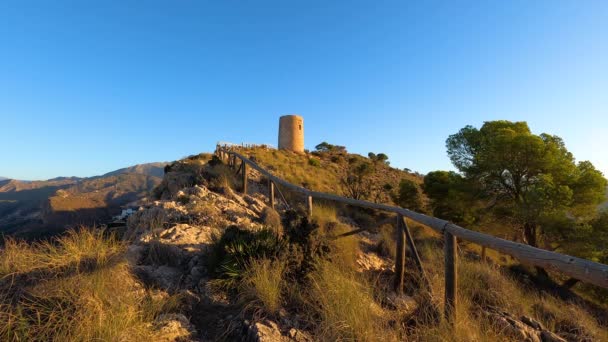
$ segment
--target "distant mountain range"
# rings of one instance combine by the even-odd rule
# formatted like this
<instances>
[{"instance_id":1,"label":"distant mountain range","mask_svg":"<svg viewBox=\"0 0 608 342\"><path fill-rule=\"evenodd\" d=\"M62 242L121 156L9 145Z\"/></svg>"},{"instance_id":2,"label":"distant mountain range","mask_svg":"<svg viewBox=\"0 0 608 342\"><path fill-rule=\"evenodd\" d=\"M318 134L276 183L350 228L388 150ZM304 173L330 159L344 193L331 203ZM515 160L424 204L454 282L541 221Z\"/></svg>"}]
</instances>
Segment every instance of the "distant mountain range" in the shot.
<instances>
[{"instance_id":1,"label":"distant mountain range","mask_svg":"<svg viewBox=\"0 0 608 342\"><path fill-rule=\"evenodd\" d=\"M155 163L140 164L120 169L106 173L100 177L105 177L129 173L141 174L158 177L163 177L164 173L164 167L169 163L161 162Z\"/></svg>"},{"instance_id":2,"label":"distant mountain range","mask_svg":"<svg viewBox=\"0 0 608 342\"><path fill-rule=\"evenodd\" d=\"M68 227L82 224L87 225L105 223L113 216L118 214L124 206L132 206L149 195L150 191L162 181L165 163L151 163L132 166L109 172L103 175L85 178L73 177L58 177L44 181L23 181L4 178L0 179L0 234L7 234L25 237L39 237L47 235L51 235Z\"/></svg>"}]
</instances>

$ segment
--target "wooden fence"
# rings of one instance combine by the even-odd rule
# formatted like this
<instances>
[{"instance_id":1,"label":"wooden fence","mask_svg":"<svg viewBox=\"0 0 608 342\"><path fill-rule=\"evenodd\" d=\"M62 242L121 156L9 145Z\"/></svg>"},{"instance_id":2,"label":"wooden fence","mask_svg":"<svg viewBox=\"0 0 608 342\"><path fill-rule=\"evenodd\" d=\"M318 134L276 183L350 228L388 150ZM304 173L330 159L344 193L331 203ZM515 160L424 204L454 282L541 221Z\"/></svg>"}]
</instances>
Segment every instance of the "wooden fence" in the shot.
<instances>
[{"instance_id":1,"label":"wooden fence","mask_svg":"<svg viewBox=\"0 0 608 342\"><path fill-rule=\"evenodd\" d=\"M528 245L499 238L486 234L466 229L447 221L415 212L404 208L344 197L332 194L314 191L295 185L275 176L246 157L238 153L235 149L231 149L218 145L216 151L219 158L236 168L237 159L241 160L239 170L241 174L243 183L243 192L247 194L247 168L250 167L256 170L269 180L270 201L273 208L275 203L275 192L278 184L293 192L299 193L305 196L308 213L311 216L313 199L327 200L358 207L380 210L397 214L398 219L397 223L398 233L395 271L396 275L394 285L397 293L401 293L403 288L404 274L405 248L406 240L417 266L424 276L424 271L405 220L407 218L431 228L444 236L445 268L445 299L444 312L447 319L454 321L456 313L457 297L457 238L480 245L483 249L489 248L514 257L527 264L558 272L603 288L608 288L608 265L603 264L580 258L536 248ZM287 205L283 195L279 193Z\"/></svg>"}]
</instances>

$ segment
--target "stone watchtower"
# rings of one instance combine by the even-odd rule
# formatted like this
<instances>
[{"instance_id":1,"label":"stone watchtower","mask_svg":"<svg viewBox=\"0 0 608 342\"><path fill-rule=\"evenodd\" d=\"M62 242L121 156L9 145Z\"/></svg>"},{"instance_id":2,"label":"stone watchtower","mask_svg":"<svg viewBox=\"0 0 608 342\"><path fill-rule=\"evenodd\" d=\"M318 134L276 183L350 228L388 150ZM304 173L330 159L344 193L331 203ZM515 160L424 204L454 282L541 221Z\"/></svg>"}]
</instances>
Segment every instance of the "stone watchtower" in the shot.
<instances>
[{"instance_id":1,"label":"stone watchtower","mask_svg":"<svg viewBox=\"0 0 608 342\"><path fill-rule=\"evenodd\" d=\"M286 115L280 117L279 128L279 133L278 148L302 153L304 152L304 141L303 118L297 115Z\"/></svg>"}]
</instances>

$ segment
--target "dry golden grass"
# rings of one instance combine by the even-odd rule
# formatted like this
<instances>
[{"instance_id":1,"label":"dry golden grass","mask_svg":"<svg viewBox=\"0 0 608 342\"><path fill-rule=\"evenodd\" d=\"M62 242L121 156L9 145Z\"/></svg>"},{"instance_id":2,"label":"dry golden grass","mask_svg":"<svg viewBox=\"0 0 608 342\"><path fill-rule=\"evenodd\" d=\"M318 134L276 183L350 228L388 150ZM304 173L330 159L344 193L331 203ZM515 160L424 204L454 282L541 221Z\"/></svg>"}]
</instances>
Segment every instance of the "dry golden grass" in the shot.
<instances>
[{"instance_id":1,"label":"dry golden grass","mask_svg":"<svg viewBox=\"0 0 608 342\"><path fill-rule=\"evenodd\" d=\"M9 239L0 254L0 333L0 340L15 341L130 341L153 340L156 335L150 324L161 311L178 304L172 299L157 299L148 294L132 275L123 257L124 245L112 237L104 237L102 231L81 229L68 233L52 242L29 244Z\"/></svg>"},{"instance_id":2,"label":"dry golden grass","mask_svg":"<svg viewBox=\"0 0 608 342\"><path fill-rule=\"evenodd\" d=\"M583 308L573 303L569 303L526 287L510 276L498 265L465 259L461 252L458 267L458 294L459 298L458 319L454 333L450 333L448 326L443 323L436 327L426 326L416 329L415 336L421 340L450 341L464 341L510 340L510 337L500 336L500 329L494 327L492 322L479 313L489 307L497 307L517 317L524 315L535 318L550 330L557 333L566 332L567 327L574 327L594 341L608 340L608 331L599 325L596 319ZM432 237L417 242L417 246L430 279L434 295L438 298L444 298L443 250L440 243Z\"/></svg>"},{"instance_id":3,"label":"dry golden grass","mask_svg":"<svg viewBox=\"0 0 608 342\"><path fill-rule=\"evenodd\" d=\"M242 186L241 181L235 174L233 170L226 164L218 164L209 168L208 171L212 178L210 182L210 188L219 190L229 188L233 190L236 190Z\"/></svg>"},{"instance_id":4,"label":"dry golden grass","mask_svg":"<svg viewBox=\"0 0 608 342\"><path fill-rule=\"evenodd\" d=\"M357 236L353 235L336 237L357 229L349 225L339 222L337 216L337 209L333 206L326 204L313 204L313 211L312 220L319 225L321 232L326 238L331 240L332 252L331 258L333 262L341 266L351 269L355 268L357 258L360 252L359 247L359 240Z\"/></svg>"},{"instance_id":5,"label":"dry golden grass","mask_svg":"<svg viewBox=\"0 0 608 342\"><path fill-rule=\"evenodd\" d=\"M310 317L311 321L315 321L315 316L320 318L316 325L315 338L324 341L390 341L397 340L397 334L389 325L384 311L374 300L372 287L353 271L326 261L320 261L316 271L310 276L311 286L309 297L309 313L316 315Z\"/></svg>"},{"instance_id":6,"label":"dry golden grass","mask_svg":"<svg viewBox=\"0 0 608 342\"><path fill-rule=\"evenodd\" d=\"M244 155L254 156L258 164L267 169L277 176L297 185L303 186L313 190L338 194L342 194L343 190L340 184L340 179L348 166L348 159L353 158L360 161L368 161L367 158L357 155L348 155L344 158L329 154L320 154L316 156L309 154L300 154L282 150L253 149L243 151ZM409 179L419 183L423 182L421 178L410 173L381 164L376 164L377 171L372 177L375 183L383 185L389 183L396 189L401 179ZM316 161L311 163L311 159Z\"/></svg>"},{"instance_id":7,"label":"dry golden grass","mask_svg":"<svg viewBox=\"0 0 608 342\"><path fill-rule=\"evenodd\" d=\"M114 238L104 238L101 231L85 229L67 231L63 236L55 240L29 244L25 242L9 238L5 240L5 245L0 254L0 277L5 278L10 275L24 274L38 270L51 272L75 265L81 265L83 261L92 262L100 266L104 265L113 257L124 251L124 245Z\"/></svg>"},{"instance_id":8,"label":"dry golden grass","mask_svg":"<svg viewBox=\"0 0 608 342\"><path fill-rule=\"evenodd\" d=\"M240 291L241 300L247 302L246 309L251 310L257 315L262 314L277 315L282 306L282 294L284 287L284 277L286 269L285 263L282 260L260 259L258 260L253 260L247 269L241 282Z\"/></svg>"}]
</instances>

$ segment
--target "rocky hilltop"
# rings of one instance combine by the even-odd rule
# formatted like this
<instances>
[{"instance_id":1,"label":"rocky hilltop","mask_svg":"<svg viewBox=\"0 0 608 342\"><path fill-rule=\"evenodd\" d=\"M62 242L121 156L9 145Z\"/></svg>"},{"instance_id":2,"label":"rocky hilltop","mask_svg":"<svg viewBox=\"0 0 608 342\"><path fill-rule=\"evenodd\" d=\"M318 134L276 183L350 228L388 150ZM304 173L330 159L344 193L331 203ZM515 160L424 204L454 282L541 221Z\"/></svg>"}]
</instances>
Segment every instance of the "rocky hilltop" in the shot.
<instances>
[{"instance_id":1,"label":"rocky hilltop","mask_svg":"<svg viewBox=\"0 0 608 342\"><path fill-rule=\"evenodd\" d=\"M209 155L203 154L168 165L163 180L154 192L157 199L146 204L128 218L124 238L130 242L127 258L133 270L146 285L185 299L185 309L181 314L163 318L162 325L169 340L315 341L364 336L363 340L398 340L408 336L414 340L429 340L445 332L430 327L440 311L442 276L440 239L431 235L421 226L412 227L433 284L430 293L422 290L419 277L410 273L407 294L400 297L390 290L394 261L394 244L390 226L382 213L355 213L350 209L315 205L315 217L310 221L298 214L299 198L286 194L291 206L279 200L275 210L269 207L268 184L255 170L249 170L247 195L238 191L241 185L233 170ZM559 306L557 299L527 297L534 310L519 307L524 286L505 274L499 265L481 264L475 254L466 254L463 260L463 286L473 286L478 292L467 292L465 320L470 320L455 339L527 341L575 341L598 338L596 325L578 322L555 313L559 310L583 315L587 321L589 315L573 304ZM250 275L266 269L264 265L274 265L281 273L277 282L283 283L278 307L273 307L263 295L263 289ZM363 227L369 230L338 241L331 237ZM353 310L370 323L362 323L346 310ZM243 152L252 156L267 152L251 150ZM290 286L303 292L298 295L290 292ZM415 269L408 257L408 269ZM367 222L375 222L376 227L366 226ZM231 260L232 252L240 257ZM401 328L410 332L402 336ZM260 248L264 249L263 256L258 255ZM351 299L361 303L348 304ZM288 255L281 254L286 248Z\"/></svg>"},{"instance_id":2,"label":"rocky hilltop","mask_svg":"<svg viewBox=\"0 0 608 342\"><path fill-rule=\"evenodd\" d=\"M51 242L25 243L6 238L0 257L0 340L216 341L515 341L550 342L608 340L608 321L605 302L593 302L572 292L556 292L534 278L534 271L491 251L482 259L475 245L459 242L457 320L449 322L443 317L444 275L444 238L425 226L408 223L425 272L416 267L411 247L407 247L405 285L397 292L394 287L396 255L396 217L386 213L315 200L310 216L305 199L278 186L275 207L270 205L268 180L248 167L246 194L238 170L210 154L199 154L164 166L165 175L154 182L146 175L128 173L86 180L58 189L48 198L52 206L70 214L75 205L96 211L112 200L124 200L134 207L126 219L101 229L94 227L66 231ZM384 203L403 202L394 187L417 185L421 177L404 170L397 170L376 159L332 151L301 154L260 148L238 150L245 156L291 182L319 190L341 194L354 190L343 180L352 177L352 170L362 170L373 182L359 182L367 198ZM148 197L129 195L155 186Z\"/></svg>"}]
</instances>

